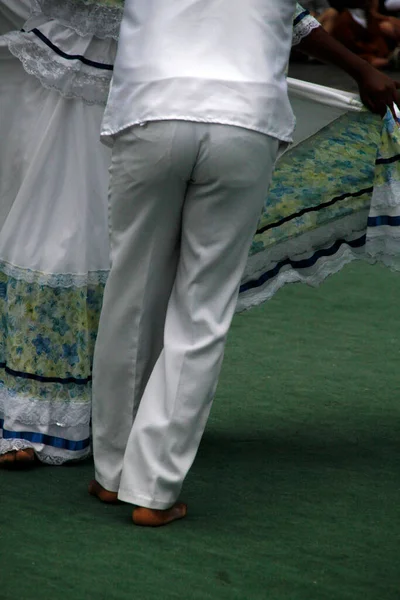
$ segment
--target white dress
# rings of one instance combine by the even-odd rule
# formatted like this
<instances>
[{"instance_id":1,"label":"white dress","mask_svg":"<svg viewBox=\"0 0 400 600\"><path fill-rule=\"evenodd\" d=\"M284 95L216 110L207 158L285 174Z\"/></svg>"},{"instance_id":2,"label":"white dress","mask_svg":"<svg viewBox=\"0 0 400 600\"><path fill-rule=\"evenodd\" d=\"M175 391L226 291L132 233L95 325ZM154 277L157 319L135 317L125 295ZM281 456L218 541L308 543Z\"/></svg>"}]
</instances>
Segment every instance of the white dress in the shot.
<instances>
[{"instance_id":1,"label":"white dress","mask_svg":"<svg viewBox=\"0 0 400 600\"><path fill-rule=\"evenodd\" d=\"M0 147L0 453L32 446L41 460L53 464L85 457L90 451L91 362L104 286L109 266L107 211L107 190L110 153L99 141L100 126L109 88L122 8L118 2L98 4L74 0L1 0L0 19L2 31L24 24L23 31L14 31L0 36L0 128L4 142Z\"/></svg>"}]
</instances>

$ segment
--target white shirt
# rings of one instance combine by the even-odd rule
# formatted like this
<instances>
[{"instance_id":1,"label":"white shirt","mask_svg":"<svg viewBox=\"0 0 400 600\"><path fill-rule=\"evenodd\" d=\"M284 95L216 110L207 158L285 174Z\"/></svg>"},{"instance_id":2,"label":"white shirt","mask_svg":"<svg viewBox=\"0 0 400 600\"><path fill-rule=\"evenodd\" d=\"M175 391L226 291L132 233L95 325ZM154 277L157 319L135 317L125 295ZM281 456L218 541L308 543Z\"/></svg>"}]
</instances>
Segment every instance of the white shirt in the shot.
<instances>
[{"instance_id":1,"label":"white shirt","mask_svg":"<svg viewBox=\"0 0 400 600\"><path fill-rule=\"evenodd\" d=\"M185 120L232 125L255 130L285 141L291 141L295 121L287 94L286 69L291 48L293 19L296 5L295 0L126 0L112 84L103 123L102 136L111 136L131 126L157 120Z\"/></svg>"}]
</instances>

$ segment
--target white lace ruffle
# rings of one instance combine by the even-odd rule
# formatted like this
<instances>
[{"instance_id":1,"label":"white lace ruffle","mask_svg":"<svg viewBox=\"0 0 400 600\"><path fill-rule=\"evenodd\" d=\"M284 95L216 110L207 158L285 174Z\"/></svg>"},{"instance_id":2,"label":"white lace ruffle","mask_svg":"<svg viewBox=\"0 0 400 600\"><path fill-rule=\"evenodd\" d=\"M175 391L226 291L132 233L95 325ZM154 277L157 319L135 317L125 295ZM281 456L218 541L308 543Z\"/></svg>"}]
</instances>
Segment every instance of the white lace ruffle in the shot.
<instances>
[{"instance_id":1,"label":"white lace ruffle","mask_svg":"<svg viewBox=\"0 0 400 600\"><path fill-rule=\"evenodd\" d=\"M368 258L374 262L380 262L394 271L400 271L400 231L397 231L389 226L381 226L377 228L369 228L367 234L366 251Z\"/></svg>"},{"instance_id":2,"label":"white lace ruffle","mask_svg":"<svg viewBox=\"0 0 400 600\"><path fill-rule=\"evenodd\" d=\"M306 37L316 28L320 27L320 23L313 17L310 15L303 18L293 29L292 48L298 44Z\"/></svg>"},{"instance_id":3,"label":"white lace ruffle","mask_svg":"<svg viewBox=\"0 0 400 600\"><path fill-rule=\"evenodd\" d=\"M248 259L243 278L243 281L252 280L272 268L277 264L288 257L293 260L302 260L312 254L318 249L331 246L337 239L352 239L366 233L369 210L366 208L324 225L321 224L311 231L307 231L297 236L285 240L280 243L273 240L271 246L266 245L263 251L255 253Z\"/></svg>"},{"instance_id":4,"label":"white lace ruffle","mask_svg":"<svg viewBox=\"0 0 400 600\"><path fill-rule=\"evenodd\" d=\"M36 43L25 40L16 39L14 40L9 40L8 46L11 53L20 60L26 72L31 75L37 78L46 89L55 90L67 99L76 98L81 99L90 104L98 104L105 105L107 99L110 82L110 76L100 76L92 71L86 72L82 69L76 71L73 66L63 66L57 61L50 58L48 51L43 48L39 48Z\"/></svg>"},{"instance_id":5,"label":"white lace ruffle","mask_svg":"<svg viewBox=\"0 0 400 600\"><path fill-rule=\"evenodd\" d=\"M0 261L0 272L12 278L24 281L28 283L33 283L54 288L61 288L82 287L100 285L105 285L109 271L94 271L82 274L64 273L44 273L13 265L4 261Z\"/></svg>"},{"instance_id":6,"label":"white lace ruffle","mask_svg":"<svg viewBox=\"0 0 400 600\"><path fill-rule=\"evenodd\" d=\"M41 400L36 398L28 398L24 396L13 393L3 385L0 385L0 413L7 415L7 419L11 421L16 421L28 426L47 426L54 425L61 428L75 427L88 425L90 421L91 411L91 406L90 402L71 402Z\"/></svg>"},{"instance_id":7,"label":"white lace ruffle","mask_svg":"<svg viewBox=\"0 0 400 600\"><path fill-rule=\"evenodd\" d=\"M388 210L396 209L396 214L400 214L400 205L399 201L400 195L400 181L391 180L389 185L385 184L377 185L374 186L371 208L371 216L378 214L383 210L384 214L388 214Z\"/></svg>"},{"instance_id":8,"label":"white lace ruffle","mask_svg":"<svg viewBox=\"0 0 400 600\"><path fill-rule=\"evenodd\" d=\"M6 417L8 423L14 424L13 430L19 431L24 430L43 431L43 426L51 435L55 434L68 440L71 432L67 428L73 429L76 434L76 428L80 428L85 437L90 435L90 403L81 406L69 404L53 403L30 400L12 395L3 387L0 391L0 418ZM73 451L39 443L34 443L20 438L4 439L0 427L0 454L21 449L33 448L40 461L50 465L60 465L66 462L82 460L91 454L91 447ZM57 417L63 422L54 422Z\"/></svg>"},{"instance_id":9,"label":"white lace ruffle","mask_svg":"<svg viewBox=\"0 0 400 600\"><path fill-rule=\"evenodd\" d=\"M111 38L117 41L123 13L123 6L113 6L99 5L92 1L82 0L33 0L33 14L37 14L42 13L48 17L56 19L63 25L73 29L79 36L94 35L100 39Z\"/></svg>"},{"instance_id":10,"label":"white lace ruffle","mask_svg":"<svg viewBox=\"0 0 400 600\"><path fill-rule=\"evenodd\" d=\"M42 463L52 466L60 466L68 462L76 462L84 460L91 455L91 448L90 446L80 451L70 451L43 445L41 449L34 448L37 456Z\"/></svg>"},{"instance_id":11,"label":"white lace ruffle","mask_svg":"<svg viewBox=\"0 0 400 600\"><path fill-rule=\"evenodd\" d=\"M0 437L0 455L4 454L8 452L13 451L23 450L29 448L33 448L33 444L27 440L19 439L4 439ZM1 428L0 431L1 434Z\"/></svg>"},{"instance_id":12,"label":"white lace ruffle","mask_svg":"<svg viewBox=\"0 0 400 600\"><path fill-rule=\"evenodd\" d=\"M309 258L318 250L329 248L339 239L349 241L357 239L366 234L368 210L363 210L349 216L311 231L289 240L276 244L272 248L268 248L250 257L241 284L257 279L261 276L289 257L293 261L303 260ZM240 294L237 305L236 312L240 312L251 308L271 299L278 290L288 283L302 282L312 286L318 286L330 275L339 271L344 265L358 258L369 259L366 255L365 246L355 249L343 244L334 255L320 258L315 264L307 268L297 269L289 265L282 268L278 275L270 279L263 284Z\"/></svg>"},{"instance_id":13,"label":"white lace ruffle","mask_svg":"<svg viewBox=\"0 0 400 600\"><path fill-rule=\"evenodd\" d=\"M326 278L341 271L344 266L357 259L365 259L364 250L355 251L347 246L342 246L334 256L321 258L313 270L311 274L306 275L293 269L286 270L282 270L276 278L275 278L264 287L251 290L243 297L239 297L236 312L242 312L259 305L264 302L271 299L281 288L290 283L305 283L313 287L317 287L324 282Z\"/></svg>"},{"instance_id":14,"label":"white lace ruffle","mask_svg":"<svg viewBox=\"0 0 400 600\"><path fill-rule=\"evenodd\" d=\"M27 73L37 78L45 88L55 90L66 98L79 98L90 104L106 105L112 74L111 70L98 69L87 65L78 60L67 60L55 52L32 33L12 32L1 37L8 45L10 51L22 64ZM108 44L113 44L113 48L102 48L102 54L112 64L115 55L114 42L109 41ZM81 54L81 43L77 49L73 46L73 40L68 39L67 48L60 48L70 54ZM107 44L107 42L95 41L96 49L99 44ZM51 39L57 46L57 40Z\"/></svg>"},{"instance_id":15,"label":"white lace ruffle","mask_svg":"<svg viewBox=\"0 0 400 600\"><path fill-rule=\"evenodd\" d=\"M89 447L79 451L71 451L29 442L29 441L21 439L5 439L1 438L1 428L0 431L0 455L8 452L22 450L29 448L33 448L40 461L51 466L59 466L67 462L84 460L86 458L91 455L91 448Z\"/></svg>"}]
</instances>

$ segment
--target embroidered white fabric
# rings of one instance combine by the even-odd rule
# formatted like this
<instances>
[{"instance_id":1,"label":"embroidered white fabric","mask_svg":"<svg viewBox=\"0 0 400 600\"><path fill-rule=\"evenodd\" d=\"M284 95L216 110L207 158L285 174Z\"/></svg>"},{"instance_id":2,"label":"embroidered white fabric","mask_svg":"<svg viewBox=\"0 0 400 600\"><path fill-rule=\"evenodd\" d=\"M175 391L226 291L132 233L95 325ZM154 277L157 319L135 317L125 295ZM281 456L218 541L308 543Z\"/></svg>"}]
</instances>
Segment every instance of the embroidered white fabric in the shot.
<instances>
[{"instance_id":1,"label":"embroidered white fabric","mask_svg":"<svg viewBox=\"0 0 400 600\"><path fill-rule=\"evenodd\" d=\"M0 437L0 455L8 452L22 450L29 448L33 448L40 461L46 464L54 466L59 466L67 462L84 460L86 458L91 454L91 448L89 447L79 451L70 451L54 447L46 446L43 444L32 443L26 440L20 439L4 439Z\"/></svg>"},{"instance_id":2,"label":"embroidered white fabric","mask_svg":"<svg viewBox=\"0 0 400 600\"><path fill-rule=\"evenodd\" d=\"M0 385L0 413L7 415L7 419L29 425L46 426L55 425L60 428L75 427L89 424L91 413L91 406L90 402L83 403L41 400L34 398L29 398L12 393L4 385Z\"/></svg>"},{"instance_id":3,"label":"embroidered white fabric","mask_svg":"<svg viewBox=\"0 0 400 600\"><path fill-rule=\"evenodd\" d=\"M244 297L240 297L236 312L242 312L259 305L259 304L272 298L272 296L288 283L305 283L313 287L317 287L324 282L326 278L340 271L344 266L357 259L365 259L364 251L355 251L347 246L342 246L336 254L332 257L321 258L311 274L307 276L293 269L280 272L278 276L266 286L250 292ZM357 252L360 254L358 257Z\"/></svg>"},{"instance_id":4,"label":"embroidered white fabric","mask_svg":"<svg viewBox=\"0 0 400 600\"><path fill-rule=\"evenodd\" d=\"M68 439L71 433L70 428L76 433L78 427L81 431L82 439L90 435L90 414L91 408L90 403L62 403L32 400L11 394L4 387L0 389L0 417L6 415L8 423L15 424L11 429L19 431L23 428L31 428L35 431L40 431ZM0 427L0 454L21 449L33 448L37 456L42 462L52 465L59 465L72 460L81 460L90 455L91 451L90 447L74 451L34 442L18 438L3 439Z\"/></svg>"},{"instance_id":5,"label":"embroidered white fabric","mask_svg":"<svg viewBox=\"0 0 400 600\"><path fill-rule=\"evenodd\" d=\"M12 278L23 281L56 288L60 288L83 287L97 285L105 285L109 271L95 271L82 274L66 273L44 273L16 266L4 261L0 261L0 272Z\"/></svg>"},{"instance_id":6,"label":"embroidered white fabric","mask_svg":"<svg viewBox=\"0 0 400 600\"><path fill-rule=\"evenodd\" d=\"M87 103L105 105L107 100L112 71L98 71L79 62L67 64L63 64L49 47L40 46L34 39L26 37L30 34L21 34L17 31L3 36L11 53L20 60L26 72L36 77L45 88L56 90L65 98L80 98Z\"/></svg>"},{"instance_id":7,"label":"embroidered white fabric","mask_svg":"<svg viewBox=\"0 0 400 600\"><path fill-rule=\"evenodd\" d=\"M292 45L293 47L297 45L315 29L321 26L320 25L319 22L313 17L310 15L303 18L293 29L293 34Z\"/></svg>"},{"instance_id":8,"label":"embroidered white fabric","mask_svg":"<svg viewBox=\"0 0 400 600\"><path fill-rule=\"evenodd\" d=\"M400 204L399 200L400 196L400 181L392 179L389 185L385 184L381 185L375 185L373 195L371 206L371 216L378 214L383 210L391 212L395 209L395 214L400 214Z\"/></svg>"},{"instance_id":9,"label":"embroidered white fabric","mask_svg":"<svg viewBox=\"0 0 400 600\"><path fill-rule=\"evenodd\" d=\"M288 257L294 260L300 260L308 257L309 253L318 248L327 247L339 238L343 238L350 239L362 233L366 234L367 221L369 214L369 209L365 209L346 216L333 222L318 226L315 230L306 232L298 236L287 239L280 243L272 242L272 246L266 246L263 251L255 253L249 257L243 277L243 281L247 281L253 279L274 266L279 262Z\"/></svg>"},{"instance_id":10,"label":"embroidered white fabric","mask_svg":"<svg viewBox=\"0 0 400 600\"><path fill-rule=\"evenodd\" d=\"M4 439L0 437L0 455L12 451L16 451L34 447L32 443L26 440L18 439ZM0 431L1 433L1 428Z\"/></svg>"},{"instance_id":11,"label":"embroidered white fabric","mask_svg":"<svg viewBox=\"0 0 400 600\"><path fill-rule=\"evenodd\" d=\"M396 229L389 226L381 226L377 228L370 228L367 233L366 252L369 259L375 262L380 262L394 271L400 271L400 232L396 231Z\"/></svg>"},{"instance_id":12,"label":"embroidered white fabric","mask_svg":"<svg viewBox=\"0 0 400 600\"><path fill-rule=\"evenodd\" d=\"M273 246L250 257L247 264L242 284L257 279L264 273L273 268L281 261L289 257L292 261L308 259L317 249L329 248L338 238L350 241L356 239L366 234L368 210L364 210L359 212L302 235ZM318 286L330 275L336 273L346 264L358 258L374 261L366 256L365 246L355 249L343 244L333 256L321 257L312 267L298 270L289 265L282 268L278 275L260 286L242 293L239 296L236 313L252 308L273 297L276 292L287 283L302 282L312 286Z\"/></svg>"},{"instance_id":13,"label":"embroidered white fabric","mask_svg":"<svg viewBox=\"0 0 400 600\"><path fill-rule=\"evenodd\" d=\"M56 19L63 25L73 29L79 36L94 35L102 39L109 38L118 39L119 32L123 11L123 6L108 6L97 4L96 2L84 0L33 0L32 5L32 14L38 14L41 12L48 17Z\"/></svg>"},{"instance_id":14,"label":"embroidered white fabric","mask_svg":"<svg viewBox=\"0 0 400 600\"><path fill-rule=\"evenodd\" d=\"M35 450L36 453L41 462L53 466L59 466L68 462L76 462L81 461L85 459L91 455L91 448L90 446L80 451L70 451L48 446L43 446L39 451L36 447Z\"/></svg>"}]
</instances>

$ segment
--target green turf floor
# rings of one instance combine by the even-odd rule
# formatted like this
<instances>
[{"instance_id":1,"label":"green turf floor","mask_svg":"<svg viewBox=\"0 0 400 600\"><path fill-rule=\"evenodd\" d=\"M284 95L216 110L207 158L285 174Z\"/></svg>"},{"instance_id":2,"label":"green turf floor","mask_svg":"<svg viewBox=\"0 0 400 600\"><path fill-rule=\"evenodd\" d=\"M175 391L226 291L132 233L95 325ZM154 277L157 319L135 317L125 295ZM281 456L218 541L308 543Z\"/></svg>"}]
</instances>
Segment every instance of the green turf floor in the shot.
<instances>
[{"instance_id":1,"label":"green turf floor","mask_svg":"<svg viewBox=\"0 0 400 600\"><path fill-rule=\"evenodd\" d=\"M182 497L189 502L190 516L184 521L160 530L145 530L131 526L129 506L106 507L86 494L86 485L92 474L92 463L61 468L41 468L28 473L0 472L0 600L208 600L400 600L400 439L399 376L400 334L400 277L382 268L354 264L316 290L301 286L288 286L262 307L235 318L226 353L226 359L215 405L197 460L187 480Z\"/></svg>"}]
</instances>

